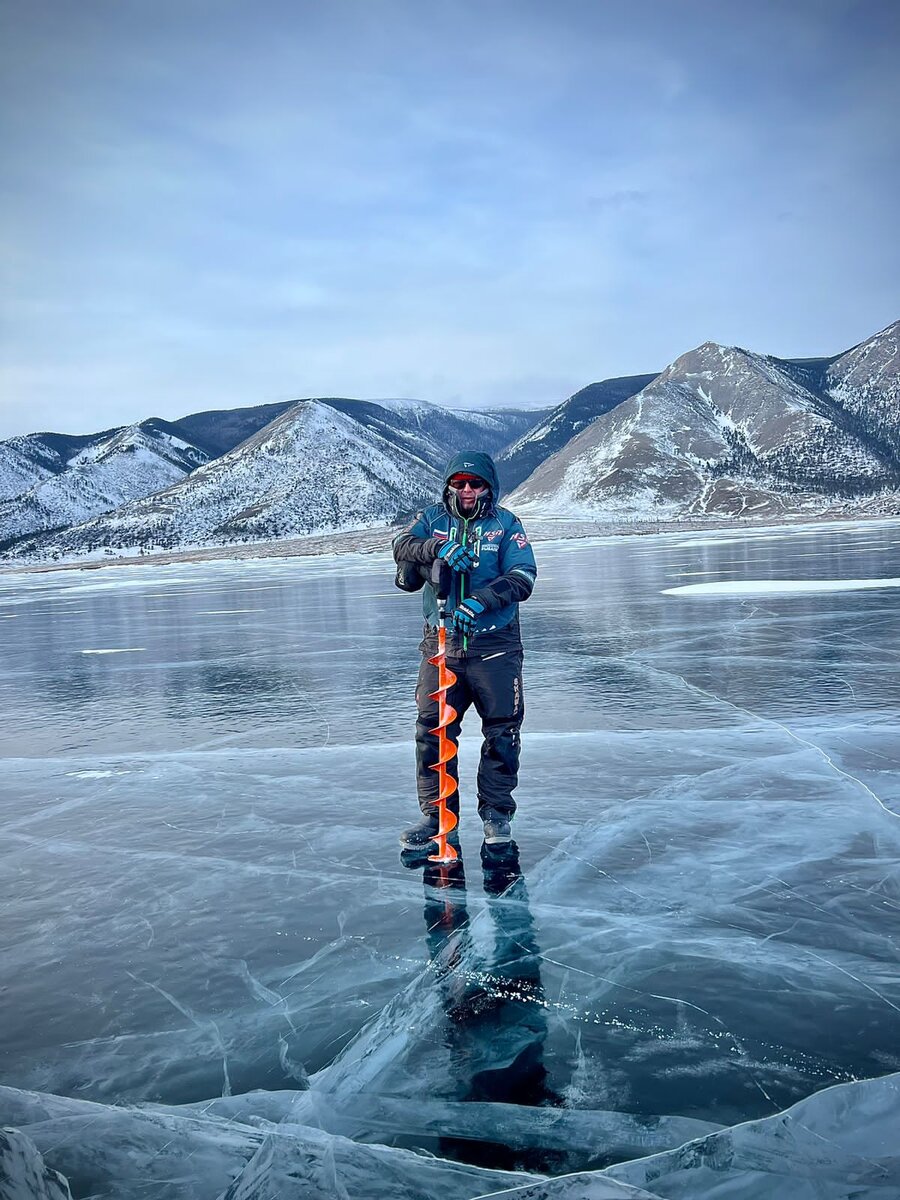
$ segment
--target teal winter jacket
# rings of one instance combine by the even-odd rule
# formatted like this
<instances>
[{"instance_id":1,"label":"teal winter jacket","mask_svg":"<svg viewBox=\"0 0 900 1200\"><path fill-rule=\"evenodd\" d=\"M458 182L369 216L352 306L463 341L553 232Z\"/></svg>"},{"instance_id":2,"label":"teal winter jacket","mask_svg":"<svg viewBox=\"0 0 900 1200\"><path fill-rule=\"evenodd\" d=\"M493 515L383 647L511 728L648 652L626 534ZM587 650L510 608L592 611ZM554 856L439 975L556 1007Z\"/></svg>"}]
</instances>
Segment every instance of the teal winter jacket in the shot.
<instances>
[{"instance_id":1,"label":"teal winter jacket","mask_svg":"<svg viewBox=\"0 0 900 1200\"><path fill-rule=\"evenodd\" d=\"M473 597L485 605L485 612L476 619L476 633L464 647L448 633L448 655L477 657L514 643L519 645L518 604L530 596L538 573L533 551L521 522L514 514L496 503L499 493L498 475L490 456L477 452L465 451L453 457L445 470L443 500L418 513L409 526L394 538L393 551L397 564L414 563L427 569L434 560L442 543L450 539L474 547L478 564L467 574L452 573L450 595L446 604L447 615L466 597ZM451 476L463 470L482 476L492 488L481 512L468 518L454 511L447 483ZM438 627L438 607L434 589L429 581L423 587L423 609L429 633Z\"/></svg>"}]
</instances>

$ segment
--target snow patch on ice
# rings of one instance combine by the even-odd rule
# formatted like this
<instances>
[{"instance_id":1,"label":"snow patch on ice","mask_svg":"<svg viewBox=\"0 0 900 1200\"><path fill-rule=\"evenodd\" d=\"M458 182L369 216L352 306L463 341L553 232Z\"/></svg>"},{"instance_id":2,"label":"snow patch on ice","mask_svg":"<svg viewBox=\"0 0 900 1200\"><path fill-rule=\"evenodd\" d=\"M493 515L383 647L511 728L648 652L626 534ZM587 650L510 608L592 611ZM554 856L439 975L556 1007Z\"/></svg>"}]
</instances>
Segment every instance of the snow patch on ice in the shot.
<instances>
[{"instance_id":1,"label":"snow patch on ice","mask_svg":"<svg viewBox=\"0 0 900 1200\"><path fill-rule=\"evenodd\" d=\"M661 595L752 595L830 592L900 587L900 577L879 579L835 580L740 580L684 585L662 590Z\"/></svg>"},{"instance_id":2,"label":"snow patch on ice","mask_svg":"<svg viewBox=\"0 0 900 1200\"><path fill-rule=\"evenodd\" d=\"M83 770L85 771L66 772L67 777L82 779L97 779L124 775L132 772L125 770Z\"/></svg>"},{"instance_id":3,"label":"snow patch on ice","mask_svg":"<svg viewBox=\"0 0 900 1200\"><path fill-rule=\"evenodd\" d=\"M83 649L78 652L84 655L99 655L143 652L147 648L141 647L130 647L128 648L107 648Z\"/></svg>"},{"instance_id":4,"label":"snow patch on ice","mask_svg":"<svg viewBox=\"0 0 900 1200\"><path fill-rule=\"evenodd\" d=\"M237 609L215 610L199 610L197 615L217 615L248 614L263 611L256 607L255 609Z\"/></svg>"}]
</instances>

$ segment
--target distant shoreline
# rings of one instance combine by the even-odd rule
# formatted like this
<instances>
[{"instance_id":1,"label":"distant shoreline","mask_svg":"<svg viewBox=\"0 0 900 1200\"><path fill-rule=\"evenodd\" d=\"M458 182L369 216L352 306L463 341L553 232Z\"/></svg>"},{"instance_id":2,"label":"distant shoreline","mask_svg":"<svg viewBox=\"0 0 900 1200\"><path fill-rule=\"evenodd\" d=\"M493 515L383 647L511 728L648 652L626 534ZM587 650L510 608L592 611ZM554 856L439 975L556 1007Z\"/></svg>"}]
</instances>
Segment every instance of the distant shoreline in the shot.
<instances>
[{"instance_id":1,"label":"distant shoreline","mask_svg":"<svg viewBox=\"0 0 900 1200\"><path fill-rule=\"evenodd\" d=\"M199 546L126 555L113 554L65 561L19 564L0 562L0 575L95 569L123 566L147 566L185 563L389 552L392 537L401 526L376 528L218 546ZM814 525L839 527L849 524L874 523L900 523L900 515L878 514L836 516L832 514L798 515L792 517L747 519L738 521L734 518L704 518L663 521L608 522L595 520L524 518L531 541L537 543L580 539L713 532L736 534L752 530L789 528Z\"/></svg>"}]
</instances>

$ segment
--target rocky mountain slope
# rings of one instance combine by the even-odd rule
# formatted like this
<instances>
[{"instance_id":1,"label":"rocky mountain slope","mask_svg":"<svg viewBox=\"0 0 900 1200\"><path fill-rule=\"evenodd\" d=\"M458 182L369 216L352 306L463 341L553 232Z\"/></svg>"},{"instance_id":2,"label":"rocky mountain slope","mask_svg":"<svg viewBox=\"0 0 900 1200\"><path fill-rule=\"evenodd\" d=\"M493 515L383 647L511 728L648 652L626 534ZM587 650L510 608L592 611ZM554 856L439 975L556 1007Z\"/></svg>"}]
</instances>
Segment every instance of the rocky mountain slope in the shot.
<instances>
[{"instance_id":1,"label":"rocky mountain slope","mask_svg":"<svg viewBox=\"0 0 900 1200\"><path fill-rule=\"evenodd\" d=\"M256 433L292 406L297 401L290 401L224 410L209 410L185 416L173 422L188 440L207 448L212 459L226 453Z\"/></svg>"},{"instance_id":2,"label":"rocky mountain slope","mask_svg":"<svg viewBox=\"0 0 900 1200\"><path fill-rule=\"evenodd\" d=\"M206 450L184 439L175 425L153 418L93 439L70 439L85 443L66 456L57 449L55 459L39 453L43 446L32 442L29 459L36 481L20 494L0 502L0 547L30 533L78 524L99 513L106 512L130 500L168 487L210 459ZM3 475L7 488L13 480L24 477L24 472L11 469ZM16 461L10 453L4 465L9 466ZM49 473L51 467L58 467L58 473Z\"/></svg>"},{"instance_id":3,"label":"rocky mountain slope","mask_svg":"<svg viewBox=\"0 0 900 1200\"><path fill-rule=\"evenodd\" d=\"M900 460L900 320L832 362L825 373L823 387L826 394L857 421L860 429L884 449Z\"/></svg>"},{"instance_id":4,"label":"rocky mountain slope","mask_svg":"<svg viewBox=\"0 0 900 1200\"><path fill-rule=\"evenodd\" d=\"M506 491L511 491L527 478L545 459L560 449L587 425L645 387L655 378L655 373L635 376L613 378L582 388L532 426L502 452L498 459L498 469Z\"/></svg>"},{"instance_id":5,"label":"rocky mountain slope","mask_svg":"<svg viewBox=\"0 0 900 1200\"><path fill-rule=\"evenodd\" d=\"M523 430L545 416L545 412L530 410L505 410L494 412L481 412L470 410L452 410L426 402L410 400L384 400L372 401L337 399L324 399L319 402L347 415L374 433L380 434L438 470L442 470L450 455L457 447L470 446L494 454L520 435Z\"/></svg>"},{"instance_id":6,"label":"rocky mountain slope","mask_svg":"<svg viewBox=\"0 0 900 1200\"><path fill-rule=\"evenodd\" d=\"M887 434L876 435L861 414L878 412L881 427L888 422L889 399L896 384L896 325L860 346L826 365L788 363L738 348L706 343L679 358L635 396L600 417L548 459L509 498L510 505L524 513L661 519L694 515L739 516L834 511L861 505L871 511L899 511L900 456L894 452Z\"/></svg>"}]
</instances>

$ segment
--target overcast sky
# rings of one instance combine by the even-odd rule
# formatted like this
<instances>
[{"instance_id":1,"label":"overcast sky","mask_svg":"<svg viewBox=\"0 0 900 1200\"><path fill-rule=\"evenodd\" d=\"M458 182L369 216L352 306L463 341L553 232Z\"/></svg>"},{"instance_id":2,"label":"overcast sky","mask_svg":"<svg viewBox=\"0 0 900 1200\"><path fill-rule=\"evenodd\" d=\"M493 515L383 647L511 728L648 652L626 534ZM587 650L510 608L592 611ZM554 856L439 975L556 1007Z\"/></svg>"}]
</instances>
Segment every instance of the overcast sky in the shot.
<instances>
[{"instance_id":1,"label":"overcast sky","mask_svg":"<svg viewBox=\"0 0 900 1200\"><path fill-rule=\"evenodd\" d=\"M707 338L785 357L837 353L900 317L897 207L900 7L894 0L211 0L1 0L2 139L0 216L3 274L0 438L36 430L87 432L144 418L318 395L415 397L455 405L552 405L592 380L656 370Z\"/></svg>"}]
</instances>

